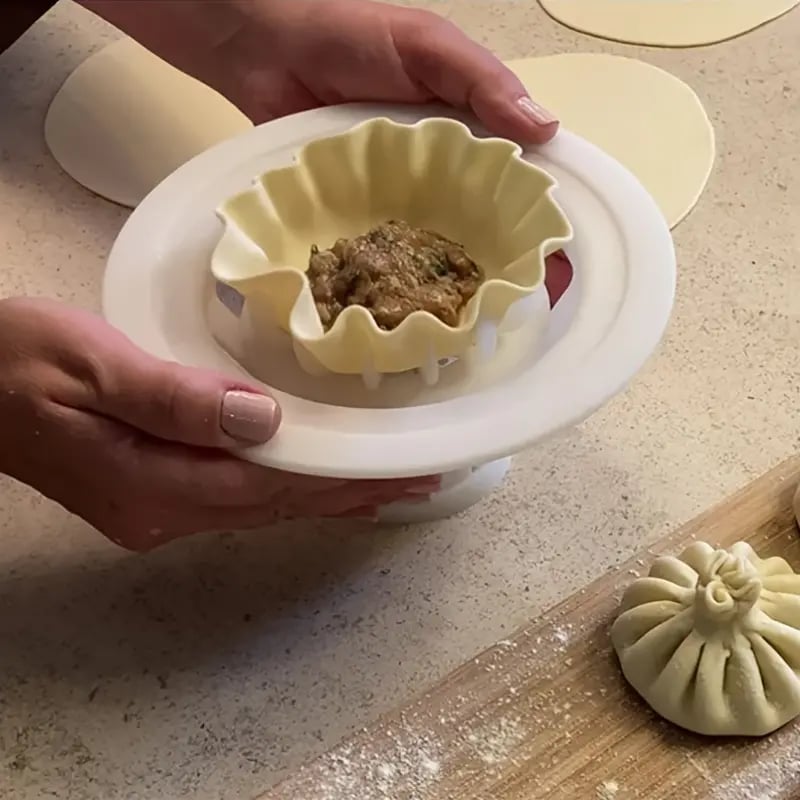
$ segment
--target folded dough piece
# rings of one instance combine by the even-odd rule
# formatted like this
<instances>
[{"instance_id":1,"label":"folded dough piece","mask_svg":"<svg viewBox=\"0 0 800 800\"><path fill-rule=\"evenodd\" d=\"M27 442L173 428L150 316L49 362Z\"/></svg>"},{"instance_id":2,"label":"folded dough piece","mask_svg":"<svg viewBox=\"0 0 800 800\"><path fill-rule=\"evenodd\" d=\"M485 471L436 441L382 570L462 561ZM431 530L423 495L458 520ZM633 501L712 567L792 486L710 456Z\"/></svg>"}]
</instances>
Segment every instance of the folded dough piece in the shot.
<instances>
[{"instance_id":1,"label":"folded dough piece","mask_svg":"<svg viewBox=\"0 0 800 800\"><path fill-rule=\"evenodd\" d=\"M760 559L747 543L739 542L726 551L697 541L679 556L658 558L647 576L636 580L624 594L620 615L612 627L612 641L627 680L657 713L681 727L706 735L760 736L772 732L800 714L800 578L782 558Z\"/></svg>"}]
</instances>

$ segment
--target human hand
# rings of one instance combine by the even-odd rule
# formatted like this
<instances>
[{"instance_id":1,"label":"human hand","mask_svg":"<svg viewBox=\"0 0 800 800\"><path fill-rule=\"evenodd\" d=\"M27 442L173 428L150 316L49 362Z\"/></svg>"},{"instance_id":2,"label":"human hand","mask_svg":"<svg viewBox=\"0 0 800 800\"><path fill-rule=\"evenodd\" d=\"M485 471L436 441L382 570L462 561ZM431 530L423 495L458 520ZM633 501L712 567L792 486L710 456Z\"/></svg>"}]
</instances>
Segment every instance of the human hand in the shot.
<instances>
[{"instance_id":1,"label":"human hand","mask_svg":"<svg viewBox=\"0 0 800 800\"><path fill-rule=\"evenodd\" d=\"M556 134L557 119L531 99L519 79L490 52L473 41L452 23L430 12L363 0L229 0L212 4L203 0L174 0L155 4L147 0L83 0L85 5L113 22L160 56L223 93L256 123L320 106L359 101L414 103L441 101L457 108L470 109L492 133L526 144L546 142Z\"/></svg>"},{"instance_id":2,"label":"human hand","mask_svg":"<svg viewBox=\"0 0 800 800\"><path fill-rule=\"evenodd\" d=\"M378 101L417 103L439 100L458 108L469 108L494 133L527 143L547 141L556 133L557 120L531 100L521 82L493 54L470 39L457 26L430 12L362 0L296 0L290 3L245 0L239 4L246 16L241 28L226 45L223 61L231 67L206 76L218 82L218 88L257 122L315 107L351 101Z\"/></svg>"},{"instance_id":3,"label":"human hand","mask_svg":"<svg viewBox=\"0 0 800 800\"><path fill-rule=\"evenodd\" d=\"M90 523L116 543L131 550L146 550L193 532L261 527L284 518L336 516L372 516L377 506L430 493L438 487L438 479L415 479L392 481L351 481L296 475L256 466L230 455L224 448L271 439L280 424L278 404L252 387L221 375L159 361L136 348L128 339L94 315L46 300L13 299L0 301L0 471L30 485Z\"/></svg>"}]
</instances>

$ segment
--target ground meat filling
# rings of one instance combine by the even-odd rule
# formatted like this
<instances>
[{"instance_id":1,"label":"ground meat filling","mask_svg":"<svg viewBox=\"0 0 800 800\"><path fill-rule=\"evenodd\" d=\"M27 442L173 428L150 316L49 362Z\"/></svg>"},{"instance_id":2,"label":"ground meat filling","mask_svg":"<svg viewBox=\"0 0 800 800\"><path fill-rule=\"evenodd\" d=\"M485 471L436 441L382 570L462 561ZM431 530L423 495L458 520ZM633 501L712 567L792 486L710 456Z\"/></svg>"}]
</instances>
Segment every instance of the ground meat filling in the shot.
<instances>
[{"instance_id":1,"label":"ground meat filling","mask_svg":"<svg viewBox=\"0 0 800 800\"><path fill-rule=\"evenodd\" d=\"M379 327L391 331L413 312L423 310L429 312L450 326L457 326L464 308L484 280L484 272L467 254L462 246L434 232L413 227L402 221L388 221L353 239L339 239L328 251L312 246L307 274L315 303L325 330L330 329L341 312L348 306L361 305L369 310Z\"/></svg>"}]
</instances>

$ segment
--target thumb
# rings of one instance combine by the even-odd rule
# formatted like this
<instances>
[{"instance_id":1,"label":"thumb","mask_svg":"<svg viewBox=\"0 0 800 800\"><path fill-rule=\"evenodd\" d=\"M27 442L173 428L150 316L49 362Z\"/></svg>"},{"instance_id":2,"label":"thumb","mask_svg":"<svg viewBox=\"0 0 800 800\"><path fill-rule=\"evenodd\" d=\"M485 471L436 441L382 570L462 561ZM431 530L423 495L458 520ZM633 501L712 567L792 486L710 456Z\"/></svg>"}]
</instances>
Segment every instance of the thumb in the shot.
<instances>
[{"instance_id":1,"label":"thumb","mask_svg":"<svg viewBox=\"0 0 800 800\"><path fill-rule=\"evenodd\" d=\"M259 389L218 373L159 360L140 350L123 336L114 336L105 358L99 357L95 363L91 383L94 388L93 406L96 411L160 438L196 446L219 447L266 442L274 436L281 422L281 409L273 398Z\"/></svg>"},{"instance_id":2,"label":"thumb","mask_svg":"<svg viewBox=\"0 0 800 800\"><path fill-rule=\"evenodd\" d=\"M411 12L403 13L398 9L393 39L405 69L410 78L427 89L435 96L458 108L469 108L491 133L512 139L523 145L544 143L554 138L559 126L558 118L533 100L520 79L488 50L472 40L454 24L434 15Z\"/></svg>"}]
</instances>

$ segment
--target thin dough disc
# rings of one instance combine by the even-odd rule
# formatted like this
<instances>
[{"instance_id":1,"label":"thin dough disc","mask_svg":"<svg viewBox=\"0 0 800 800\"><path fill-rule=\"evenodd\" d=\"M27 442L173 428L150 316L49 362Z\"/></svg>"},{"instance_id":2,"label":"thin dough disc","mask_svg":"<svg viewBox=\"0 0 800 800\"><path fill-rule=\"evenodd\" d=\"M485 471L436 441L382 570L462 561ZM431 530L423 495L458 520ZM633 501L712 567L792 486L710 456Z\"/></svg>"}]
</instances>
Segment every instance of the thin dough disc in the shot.
<instances>
[{"instance_id":1,"label":"thin dough disc","mask_svg":"<svg viewBox=\"0 0 800 800\"><path fill-rule=\"evenodd\" d=\"M517 74L535 99L558 115L564 127L584 137L614 157L635 175L656 200L672 228L693 209L703 191L712 170L715 153L714 130L695 92L679 79L658 68L638 60L602 54L564 54L508 62L508 66Z\"/></svg>"},{"instance_id":2,"label":"thin dough disc","mask_svg":"<svg viewBox=\"0 0 800 800\"><path fill-rule=\"evenodd\" d=\"M163 179L181 165L211 146L253 126L249 119L218 93L169 65L131 39L122 39L90 57L65 82L51 104L45 122L45 139L54 158L73 179L100 196L129 207L134 207Z\"/></svg>"},{"instance_id":3,"label":"thin dough disc","mask_svg":"<svg viewBox=\"0 0 800 800\"><path fill-rule=\"evenodd\" d=\"M540 0L541 5L548 14L561 23L578 31L608 39L635 44L672 47L684 47L711 44L741 35L784 14L797 5L800 0Z\"/></svg>"}]
</instances>

